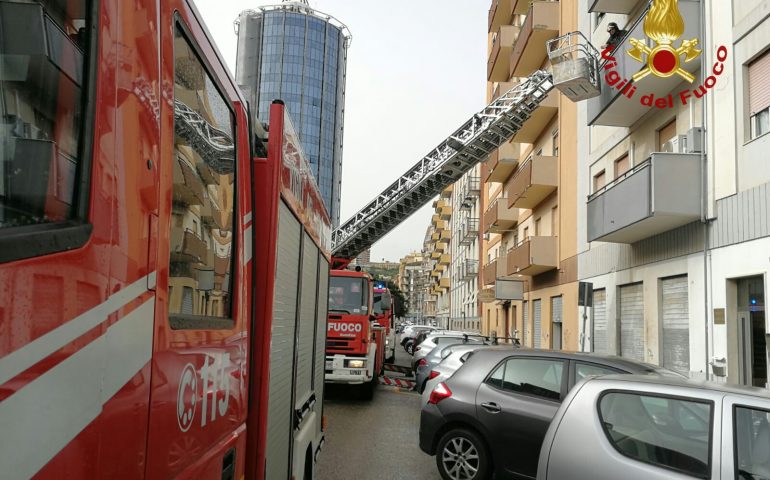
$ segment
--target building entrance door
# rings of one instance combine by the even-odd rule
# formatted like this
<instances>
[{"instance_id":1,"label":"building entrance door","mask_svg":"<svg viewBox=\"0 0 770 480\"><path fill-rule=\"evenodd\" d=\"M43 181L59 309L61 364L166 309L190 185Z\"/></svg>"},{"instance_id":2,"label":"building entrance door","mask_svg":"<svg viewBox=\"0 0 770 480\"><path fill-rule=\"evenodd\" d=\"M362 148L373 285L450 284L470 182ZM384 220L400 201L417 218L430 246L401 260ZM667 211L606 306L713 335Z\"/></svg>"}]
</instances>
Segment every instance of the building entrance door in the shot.
<instances>
[{"instance_id":1,"label":"building entrance door","mask_svg":"<svg viewBox=\"0 0 770 480\"><path fill-rule=\"evenodd\" d=\"M768 386L768 359L767 338L768 332L766 326L764 298L764 280L761 276L742 280L738 283L738 298L739 302L738 321L738 331L740 375L740 384L764 388Z\"/></svg>"}]
</instances>

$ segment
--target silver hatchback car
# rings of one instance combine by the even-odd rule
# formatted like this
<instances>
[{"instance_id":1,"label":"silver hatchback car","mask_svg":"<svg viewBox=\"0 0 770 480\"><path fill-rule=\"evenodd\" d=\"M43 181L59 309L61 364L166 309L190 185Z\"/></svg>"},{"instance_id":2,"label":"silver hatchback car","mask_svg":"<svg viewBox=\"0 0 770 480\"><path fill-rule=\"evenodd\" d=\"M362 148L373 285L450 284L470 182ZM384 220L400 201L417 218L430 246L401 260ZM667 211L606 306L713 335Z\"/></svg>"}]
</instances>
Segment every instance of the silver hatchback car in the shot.
<instances>
[{"instance_id":1,"label":"silver hatchback car","mask_svg":"<svg viewBox=\"0 0 770 480\"><path fill-rule=\"evenodd\" d=\"M753 480L770 479L770 392L762 389L730 387L726 385L668 377L628 376L591 377L575 387L563 402L550 425L541 449L537 473L537 480L603 480L726 479Z\"/></svg>"}]
</instances>

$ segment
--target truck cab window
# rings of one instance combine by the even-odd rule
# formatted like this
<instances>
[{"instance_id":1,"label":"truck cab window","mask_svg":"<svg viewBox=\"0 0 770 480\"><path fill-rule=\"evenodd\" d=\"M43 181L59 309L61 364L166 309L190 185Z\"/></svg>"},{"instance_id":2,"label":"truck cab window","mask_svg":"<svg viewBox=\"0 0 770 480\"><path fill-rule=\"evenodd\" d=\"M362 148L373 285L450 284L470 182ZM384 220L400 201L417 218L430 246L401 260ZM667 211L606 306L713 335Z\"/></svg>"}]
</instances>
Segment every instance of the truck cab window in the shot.
<instances>
[{"instance_id":1,"label":"truck cab window","mask_svg":"<svg viewBox=\"0 0 770 480\"><path fill-rule=\"evenodd\" d=\"M91 156L85 145L86 106L85 84L88 77L89 53L90 0L59 1L41 0L37 2L20 2L0 1L0 56L2 60L0 71L0 232L10 228L63 222L83 218L84 212L78 202L78 185L85 174L85 158Z\"/></svg>"},{"instance_id":2,"label":"truck cab window","mask_svg":"<svg viewBox=\"0 0 770 480\"><path fill-rule=\"evenodd\" d=\"M330 278L329 297L329 311L334 312L352 314L367 314L368 306L368 282L364 279L353 277L339 277L335 276Z\"/></svg>"},{"instance_id":3,"label":"truck cab window","mask_svg":"<svg viewBox=\"0 0 770 480\"><path fill-rule=\"evenodd\" d=\"M173 175L169 286L169 314L174 328L221 328L227 325L201 322L201 318L214 320L231 318L233 254L235 184L234 122L231 108L218 89L189 41L177 27L174 44L175 70L174 98L175 118L175 143L172 161Z\"/></svg>"}]
</instances>

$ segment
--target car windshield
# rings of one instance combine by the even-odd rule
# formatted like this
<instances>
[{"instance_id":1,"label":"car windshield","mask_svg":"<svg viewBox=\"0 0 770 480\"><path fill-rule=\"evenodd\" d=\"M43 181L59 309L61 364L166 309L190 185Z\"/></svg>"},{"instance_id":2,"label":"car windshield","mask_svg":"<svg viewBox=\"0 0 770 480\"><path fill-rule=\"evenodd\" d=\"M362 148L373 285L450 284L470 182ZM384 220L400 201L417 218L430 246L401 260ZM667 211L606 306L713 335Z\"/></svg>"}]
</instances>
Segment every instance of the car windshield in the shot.
<instances>
[{"instance_id":1,"label":"car windshield","mask_svg":"<svg viewBox=\"0 0 770 480\"><path fill-rule=\"evenodd\" d=\"M338 277L332 276L330 280L329 295L329 311L353 314L366 314L368 310L368 282L366 278L348 277Z\"/></svg>"}]
</instances>

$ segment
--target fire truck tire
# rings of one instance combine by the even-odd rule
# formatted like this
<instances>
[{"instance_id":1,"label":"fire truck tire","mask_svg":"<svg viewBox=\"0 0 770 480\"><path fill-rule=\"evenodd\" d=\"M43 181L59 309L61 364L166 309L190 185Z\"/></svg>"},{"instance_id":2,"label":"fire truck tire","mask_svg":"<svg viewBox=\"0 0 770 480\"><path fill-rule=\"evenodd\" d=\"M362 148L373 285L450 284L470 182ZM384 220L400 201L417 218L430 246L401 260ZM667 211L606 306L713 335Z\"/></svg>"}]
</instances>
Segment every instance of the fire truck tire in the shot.
<instances>
[{"instance_id":1,"label":"fire truck tire","mask_svg":"<svg viewBox=\"0 0 770 480\"><path fill-rule=\"evenodd\" d=\"M362 400L369 401L373 399L375 389L378 382L378 378L374 377L371 381L360 386L360 395Z\"/></svg>"}]
</instances>

